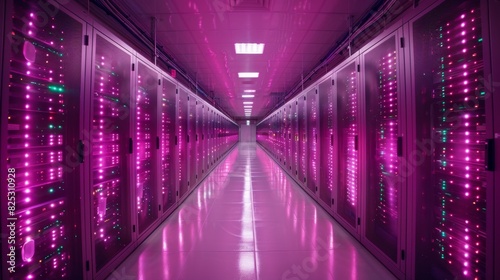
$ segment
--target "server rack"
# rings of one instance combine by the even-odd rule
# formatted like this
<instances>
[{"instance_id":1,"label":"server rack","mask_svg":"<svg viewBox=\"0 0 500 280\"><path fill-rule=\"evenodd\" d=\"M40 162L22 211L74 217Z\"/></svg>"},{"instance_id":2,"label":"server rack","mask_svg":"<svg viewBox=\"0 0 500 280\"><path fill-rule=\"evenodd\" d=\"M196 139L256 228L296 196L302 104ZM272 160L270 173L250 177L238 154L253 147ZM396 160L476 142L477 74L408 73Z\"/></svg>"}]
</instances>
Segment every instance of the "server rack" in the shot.
<instances>
[{"instance_id":1,"label":"server rack","mask_svg":"<svg viewBox=\"0 0 500 280\"><path fill-rule=\"evenodd\" d=\"M93 41L95 45L92 64L92 101L90 113L91 117L91 140L90 144L91 156L91 218L91 224L93 256L93 264L92 269L94 275L107 268L113 260L131 246L135 229L133 224L132 211L136 203L131 203L132 191L129 187L133 181L131 177L133 145L131 134L132 80L132 55L130 51L121 47L100 32L95 32Z\"/></svg>"},{"instance_id":2,"label":"server rack","mask_svg":"<svg viewBox=\"0 0 500 280\"><path fill-rule=\"evenodd\" d=\"M452 277L486 279L493 279L493 261L494 254L487 245L492 244L494 221L487 219L493 205L486 202L494 202L490 197L494 185L488 177L492 177L491 155L491 139L493 128L492 112L488 113L487 109L495 100L487 83L488 71L485 67L485 47L483 39L490 37L482 31L485 22L479 1L446 1L411 20L408 26L409 34L413 38L409 55L412 74L411 103L412 121L415 125L411 131L415 140L409 143L417 158L411 163L414 215L412 238L414 242L414 278L436 279Z\"/></svg>"},{"instance_id":3,"label":"server rack","mask_svg":"<svg viewBox=\"0 0 500 280\"><path fill-rule=\"evenodd\" d=\"M337 124L338 150L338 161L339 171L337 181L338 186L337 191L337 212L353 231L357 233L359 204L359 118L359 96L358 92L359 88L358 82L359 78L359 74L358 70L359 62L358 58L346 63L336 74L337 106L337 118L335 122Z\"/></svg>"},{"instance_id":4,"label":"server rack","mask_svg":"<svg viewBox=\"0 0 500 280\"><path fill-rule=\"evenodd\" d=\"M292 139L291 152L292 153L291 160L291 166L290 170L291 176L295 178L297 176L298 172L297 170L298 166L298 134L297 127L298 123L297 108L297 101L293 100L290 105L291 113L291 121L290 123Z\"/></svg>"},{"instance_id":5,"label":"server rack","mask_svg":"<svg viewBox=\"0 0 500 280\"><path fill-rule=\"evenodd\" d=\"M405 86L403 77L404 69L404 64L400 62L404 59L403 47L398 40L402 35L401 28L394 31L389 29L374 40L374 44L365 49L361 50L361 103L361 127L360 131L361 177L362 231L362 241L386 266L390 267L400 277L404 276L405 266L403 261L406 250L406 238L404 217L406 217L406 187L406 179L402 172L403 163L405 156L403 148L406 135L406 100L403 94Z\"/></svg>"},{"instance_id":6,"label":"server rack","mask_svg":"<svg viewBox=\"0 0 500 280\"><path fill-rule=\"evenodd\" d=\"M188 174L188 180L187 184L189 188L196 185L197 177L197 168L196 139L196 134L197 104L197 99L193 95L189 95L188 100L188 118L187 123L188 125L186 143L187 141L187 150Z\"/></svg>"},{"instance_id":7,"label":"server rack","mask_svg":"<svg viewBox=\"0 0 500 280\"><path fill-rule=\"evenodd\" d=\"M197 153L197 167L200 178L204 176L205 172L204 161L204 147L205 149L204 132L205 127L204 120L204 115L205 117L204 110L204 103L199 102L201 103L199 105L198 103L197 112L198 123L197 128Z\"/></svg>"},{"instance_id":8,"label":"server rack","mask_svg":"<svg viewBox=\"0 0 500 280\"><path fill-rule=\"evenodd\" d=\"M188 151L187 149L188 145L187 141L188 135L188 106L189 98L188 94L185 90L181 89L177 91L177 133L176 137L177 149L177 154L178 186L178 192L177 197L183 197L188 191L189 187L188 183L189 179L188 174Z\"/></svg>"},{"instance_id":9,"label":"server rack","mask_svg":"<svg viewBox=\"0 0 500 280\"><path fill-rule=\"evenodd\" d=\"M279 110L278 117L278 131L276 135L278 139L279 151L279 156L280 164L282 164L285 159L285 150L286 152L285 145L285 132L284 134L285 129L285 125L283 121L285 113L283 108Z\"/></svg>"},{"instance_id":10,"label":"server rack","mask_svg":"<svg viewBox=\"0 0 500 280\"><path fill-rule=\"evenodd\" d=\"M83 113L84 96L82 95L85 58L84 53L85 49L81 42L86 26L84 22L65 9L58 9L51 18L37 3L19 3L15 6L5 1L1 3L3 19L0 32L5 33L2 40L3 58L1 67L2 79L1 127L2 131L1 154L1 180L3 184L0 192L2 209L0 211L2 231L8 234L2 240L2 268L1 279L34 278L62 278L71 275L83 275L82 215L85 206L80 199L84 191L76 188L84 178L82 160L83 153L82 144L78 139L83 139L83 123L80 118ZM14 268L15 273L9 273L8 267Z\"/></svg>"},{"instance_id":11,"label":"server rack","mask_svg":"<svg viewBox=\"0 0 500 280\"><path fill-rule=\"evenodd\" d=\"M337 158L336 147L335 143L337 140L334 132L336 128L334 123L335 119L336 97L333 92L335 80L331 77L327 77L324 81L320 82L318 89L319 89L319 100L318 104L319 138L320 151L319 156L319 174L320 178L319 183L319 198L328 206L329 210L334 204L337 192L335 182L337 181L336 172L338 164L334 159Z\"/></svg>"},{"instance_id":12,"label":"server rack","mask_svg":"<svg viewBox=\"0 0 500 280\"><path fill-rule=\"evenodd\" d=\"M301 184L306 185L307 181L307 164L308 152L307 147L308 143L307 134L307 106L306 102L307 96L303 95L297 99L297 126L298 144L297 148L298 156L298 163L297 168L298 172L297 177Z\"/></svg>"},{"instance_id":13,"label":"server rack","mask_svg":"<svg viewBox=\"0 0 500 280\"><path fill-rule=\"evenodd\" d=\"M306 116L307 120L307 144L306 142L307 155L306 164L305 164L307 175L307 187L313 192L319 195L319 155L320 151L318 133L319 135L318 124L318 88L314 88L307 93L307 112Z\"/></svg>"},{"instance_id":14,"label":"server rack","mask_svg":"<svg viewBox=\"0 0 500 280\"><path fill-rule=\"evenodd\" d=\"M135 85L135 118L134 132L135 137L131 140L135 142L134 146L135 192L137 220L138 233L142 235L160 216L159 202L158 200L160 191L158 179L158 158L159 156L157 152L160 148L160 142L157 123L158 119L157 113L158 96L160 92L160 81L158 72L141 60L137 60L137 71Z\"/></svg>"},{"instance_id":15,"label":"server rack","mask_svg":"<svg viewBox=\"0 0 500 280\"><path fill-rule=\"evenodd\" d=\"M161 160L160 164L161 168L161 185L163 214L171 209L175 205L176 199L177 184L176 175L177 175L175 166L176 160L176 145L175 141L176 135L176 85L163 76L162 81L161 102L157 103L162 107L158 110L161 115L160 129L161 133L160 145L161 153L160 151Z\"/></svg>"}]
</instances>

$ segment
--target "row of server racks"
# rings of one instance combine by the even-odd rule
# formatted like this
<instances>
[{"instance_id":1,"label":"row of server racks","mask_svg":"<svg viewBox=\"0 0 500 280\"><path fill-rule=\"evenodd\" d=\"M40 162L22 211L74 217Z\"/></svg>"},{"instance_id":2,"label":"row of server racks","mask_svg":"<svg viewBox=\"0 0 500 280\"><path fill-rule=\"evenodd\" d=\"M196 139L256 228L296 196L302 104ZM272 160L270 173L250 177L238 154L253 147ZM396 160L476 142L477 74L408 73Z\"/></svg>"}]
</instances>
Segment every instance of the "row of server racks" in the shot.
<instances>
[{"instance_id":1,"label":"row of server racks","mask_svg":"<svg viewBox=\"0 0 500 280\"><path fill-rule=\"evenodd\" d=\"M52 1L8 1L2 9L5 15L3 42L1 125L1 225L3 234L1 248L1 279L103 279L160 224L203 179L238 140L238 125L173 79L87 15L75 13L80 9Z\"/></svg>"},{"instance_id":2,"label":"row of server racks","mask_svg":"<svg viewBox=\"0 0 500 280\"><path fill-rule=\"evenodd\" d=\"M500 157L498 149L500 128L494 108L499 108L498 57L491 46L499 43L498 35L489 35L494 26L488 19L494 10L499 8L499 2L447 0L421 4L404 15L398 23L389 28L314 84L273 112L257 125L257 140L293 179L400 279L499 279L499 194L496 188L500 185L498 166Z\"/></svg>"}]
</instances>

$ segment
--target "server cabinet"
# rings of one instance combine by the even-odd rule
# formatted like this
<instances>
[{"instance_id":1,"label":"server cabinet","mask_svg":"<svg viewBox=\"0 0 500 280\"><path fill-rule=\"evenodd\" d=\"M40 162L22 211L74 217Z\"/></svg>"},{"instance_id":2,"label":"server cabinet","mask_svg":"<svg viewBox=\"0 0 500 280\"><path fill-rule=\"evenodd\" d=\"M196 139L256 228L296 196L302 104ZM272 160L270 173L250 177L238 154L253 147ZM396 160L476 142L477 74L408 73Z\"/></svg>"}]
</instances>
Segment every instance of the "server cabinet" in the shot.
<instances>
[{"instance_id":1,"label":"server cabinet","mask_svg":"<svg viewBox=\"0 0 500 280\"><path fill-rule=\"evenodd\" d=\"M337 202L337 213L353 228L357 228L358 220L358 201L359 175L358 132L359 128L358 107L358 60L350 62L336 73L337 77L337 115L338 159L337 163L339 172L338 177Z\"/></svg>"},{"instance_id":2,"label":"server cabinet","mask_svg":"<svg viewBox=\"0 0 500 280\"><path fill-rule=\"evenodd\" d=\"M281 130L280 132L281 124L281 113L279 110L276 114L275 119L274 137L275 141L276 153L276 158L277 162L279 162L281 157Z\"/></svg>"},{"instance_id":3,"label":"server cabinet","mask_svg":"<svg viewBox=\"0 0 500 280\"><path fill-rule=\"evenodd\" d=\"M188 114L188 94L183 88L179 88L177 96L177 134L176 138L177 146L177 158L178 196L181 197L188 191L188 156L189 156L187 148Z\"/></svg>"},{"instance_id":4,"label":"server cabinet","mask_svg":"<svg viewBox=\"0 0 500 280\"><path fill-rule=\"evenodd\" d=\"M415 160L410 162L414 183L415 220L413 224L415 245L415 277L421 279L443 279L447 278L494 279L486 275L487 249L486 242L494 236L487 236L487 211L492 206L486 204L488 189L495 186L487 184L486 158L487 152L485 148L487 127L491 126L491 117L486 114L485 108L492 99L487 93L483 54L482 18L478 1L447 1L413 21L409 25L412 42L410 54L413 83L412 98L415 141L410 144Z\"/></svg>"},{"instance_id":5,"label":"server cabinet","mask_svg":"<svg viewBox=\"0 0 500 280\"><path fill-rule=\"evenodd\" d=\"M307 107L306 100L307 98L305 94L304 96L299 96L298 100L297 111L298 121L297 125L298 131L297 130L298 138L298 166L297 170L298 170L297 178L300 183L304 185L306 184L307 178L307 150L308 141L307 136Z\"/></svg>"},{"instance_id":6,"label":"server cabinet","mask_svg":"<svg viewBox=\"0 0 500 280\"><path fill-rule=\"evenodd\" d=\"M216 115L217 125L216 129L217 133L217 137L216 139L217 143L216 156L216 160L219 161L221 155L222 137L222 118L220 114L218 112Z\"/></svg>"},{"instance_id":7,"label":"server cabinet","mask_svg":"<svg viewBox=\"0 0 500 280\"><path fill-rule=\"evenodd\" d=\"M205 107L203 103L199 103L197 109L198 125L197 136L198 144L197 148L198 148L197 154L198 172L201 178L203 176L205 172L204 162L205 146L204 136L205 124L205 113L204 109Z\"/></svg>"},{"instance_id":8,"label":"server cabinet","mask_svg":"<svg viewBox=\"0 0 500 280\"><path fill-rule=\"evenodd\" d=\"M131 157L133 146L130 127L131 121L131 77L132 55L99 33L94 38L95 45L93 59L92 91L91 126L91 162L92 238L95 268L96 272L100 270L128 246L132 241L132 236L131 185L130 170L132 170Z\"/></svg>"},{"instance_id":9,"label":"server cabinet","mask_svg":"<svg viewBox=\"0 0 500 280\"><path fill-rule=\"evenodd\" d=\"M362 138L363 170L363 190L364 194L362 203L364 206L362 218L364 242L377 248L373 252L380 252L387 260L390 267L402 271L403 269L401 260L405 242L403 217L406 217L406 212L402 206L405 201L405 193L406 179L401 174L403 151L403 136L405 136L405 107L404 97L401 93L405 86L400 84L403 65L402 52L399 46L399 32L393 32L368 50L362 53L361 69L362 83L364 90L364 110Z\"/></svg>"},{"instance_id":10,"label":"server cabinet","mask_svg":"<svg viewBox=\"0 0 500 280\"><path fill-rule=\"evenodd\" d=\"M176 85L171 82L166 78L162 78L161 102L157 103L161 105L160 111L161 117L160 130L161 128L160 151L161 159L160 163L162 202L163 213L167 211L176 203L176 190L177 174L175 166L176 152L175 140L176 130Z\"/></svg>"},{"instance_id":11,"label":"server cabinet","mask_svg":"<svg viewBox=\"0 0 500 280\"><path fill-rule=\"evenodd\" d=\"M278 143L278 149L279 149L278 153L279 163L282 164L284 159L284 151L283 122L283 108L281 108L278 113L277 118L278 125L277 126L277 133L276 135Z\"/></svg>"},{"instance_id":12,"label":"server cabinet","mask_svg":"<svg viewBox=\"0 0 500 280\"><path fill-rule=\"evenodd\" d=\"M210 109L209 116L209 162L210 168L214 163L214 145L215 141L214 138L215 126L214 113L213 109Z\"/></svg>"},{"instance_id":13,"label":"server cabinet","mask_svg":"<svg viewBox=\"0 0 500 280\"><path fill-rule=\"evenodd\" d=\"M206 105L202 105L203 122L202 123L202 135L201 137L203 145L202 148L202 171L208 171L209 167L208 163L209 151L208 126L209 128L209 107Z\"/></svg>"},{"instance_id":14,"label":"server cabinet","mask_svg":"<svg viewBox=\"0 0 500 280\"><path fill-rule=\"evenodd\" d=\"M319 84L319 102L318 107L319 119L318 117L320 135L319 172L320 179L319 196L322 201L331 207L335 201L336 193L334 191L335 183L337 180L335 174L338 167L338 163L336 160L336 152L334 143L337 141L335 134L336 129L334 121L335 121L336 96L334 96L333 89L334 80L329 78Z\"/></svg>"},{"instance_id":15,"label":"server cabinet","mask_svg":"<svg viewBox=\"0 0 500 280\"><path fill-rule=\"evenodd\" d=\"M319 155L320 151L319 140L318 133L319 135L318 122L318 101L319 97L317 87L307 93L307 140L307 146L306 144L307 154L306 165L305 165L307 172L307 186L310 190L314 192L318 192L319 182Z\"/></svg>"},{"instance_id":16,"label":"server cabinet","mask_svg":"<svg viewBox=\"0 0 500 280\"><path fill-rule=\"evenodd\" d=\"M298 163L299 159L298 152L298 123L297 104L297 100L293 100L290 105L291 111L291 120L290 124L291 128L292 142L291 150L292 154L291 161L290 175L292 175L295 179L298 173Z\"/></svg>"},{"instance_id":17,"label":"server cabinet","mask_svg":"<svg viewBox=\"0 0 500 280\"><path fill-rule=\"evenodd\" d=\"M196 179L201 178L201 173L202 175L201 168L201 161L202 163L201 155L202 151L201 150L201 140L202 118L202 113L201 109L202 103L199 101L197 101L196 106L196 116L195 118L196 122L195 128L196 126L195 136L194 141L195 139L196 155Z\"/></svg>"},{"instance_id":18,"label":"server cabinet","mask_svg":"<svg viewBox=\"0 0 500 280\"><path fill-rule=\"evenodd\" d=\"M289 170L291 154L291 142L290 121L290 108L288 104L286 104L283 108L284 115L283 118L284 129L283 133L285 148L285 153L283 162L283 166L285 170Z\"/></svg>"},{"instance_id":19,"label":"server cabinet","mask_svg":"<svg viewBox=\"0 0 500 280\"><path fill-rule=\"evenodd\" d=\"M158 197L159 191L157 177L158 164L157 163L158 157L157 148L159 148L159 139L157 125L157 109L159 89L159 76L157 72L138 59L135 98L135 123L134 127L135 133L135 147L134 151L135 161L135 194L138 229L139 234L143 233L159 216L158 201Z\"/></svg>"},{"instance_id":20,"label":"server cabinet","mask_svg":"<svg viewBox=\"0 0 500 280\"><path fill-rule=\"evenodd\" d=\"M222 151L222 119L221 115L217 113L217 135L217 147L216 160L219 161Z\"/></svg>"},{"instance_id":21,"label":"server cabinet","mask_svg":"<svg viewBox=\"0 0 500 280\"><path fill-rule=\"evenodd\" d=\"M197 99L191 94L188 99L188 122L187 120L188 125L186 141L187 143L187 149L188 173L188 181L187 183L190 188L194 187L196 185L197 177L197 168L196 163L197 165L196 142L196 115Z\"/></svg>"},{"instance_id":22,"label":"server cabinet","mask_svg":"<svg viewBox=\"0 0 500 280\"><path fill-rule=\"evenodd\" d=\"M7 235L2 237L2 279L79 279L83 276L82 247L82 194L83 169L81 163L85 157L81 140L84 135L82 117L84 100L82 94L83 36L86 25L61 9L49 16L41 6L34 2L8 2L2 2L2 14L6 12L5 45L3 71L1 120L2 137L1 150L2 208L1 223L2 229Z\"/></svg>"}]
</instances>

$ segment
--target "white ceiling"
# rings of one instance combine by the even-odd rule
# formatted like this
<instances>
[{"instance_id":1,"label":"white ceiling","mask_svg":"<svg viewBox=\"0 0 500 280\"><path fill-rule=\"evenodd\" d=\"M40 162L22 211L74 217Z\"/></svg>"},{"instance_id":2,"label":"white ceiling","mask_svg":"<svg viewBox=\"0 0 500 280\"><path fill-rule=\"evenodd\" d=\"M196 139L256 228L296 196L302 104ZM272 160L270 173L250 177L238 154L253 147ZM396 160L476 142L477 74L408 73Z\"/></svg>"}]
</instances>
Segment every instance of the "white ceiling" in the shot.
<instances>
[{"instance_id":1,"label":"white ceiling","mask_svg":"<svg viewBox=\"0 0 500 280\"><path fill-rule=\"evenodd\" d=\"M243 101L250 101L241 97L245 89L256 89L252 113L253 118L263 117L274 105L282 95L276 93L285 93L320 62L340 37L348 31L350 14L354 17L354 22L371 8L376 0L147 0L139 1L127 0L119 3L130 15L131 19L147 30L151 28L151 17L157 17L157 40L166 52L174 58L176 63L190 74L206 92L213 91L217 101L233 118L244 118ZM235 55L234 43L265 43L264 55ZM258 79L239 79L237 72L260 72Z\"/></svg>"}]
</instances>

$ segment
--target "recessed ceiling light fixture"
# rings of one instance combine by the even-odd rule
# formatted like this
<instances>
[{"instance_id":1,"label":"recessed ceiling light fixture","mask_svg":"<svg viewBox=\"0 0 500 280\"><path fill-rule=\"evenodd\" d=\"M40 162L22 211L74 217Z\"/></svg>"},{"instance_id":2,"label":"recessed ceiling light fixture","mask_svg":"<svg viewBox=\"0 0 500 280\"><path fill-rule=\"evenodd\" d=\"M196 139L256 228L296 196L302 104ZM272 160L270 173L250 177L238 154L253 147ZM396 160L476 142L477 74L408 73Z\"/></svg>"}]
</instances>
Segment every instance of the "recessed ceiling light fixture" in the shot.
<instances>
[{"instance_id":1,"label":"recessed ceiling light fixture","mask_svg":"<svg viewBox=\"0 0 500 280\"><path fill-rule=\"evenodd\" d=\"M243 91L246 93L254 93L257 91L252 89L248 89Z\"/></svg>"},{"instance_id":2,"label":"recessed ceiling light fixture","mask_svg":"<svg viewBox=\"0 0 500 280\"><path fill-rule=\"evenodd\" d=\"M250 105L254 103L251 101L244 101L243 104Z\"/></svg>"},{"instance_id":3,"label":"recessed ceiling light fixture","mask_svg":"<svg viewBox=\"0 0 500 280\"><path fill-rule=\"evenodd\" d=\"M243 98L254 98L254 95L242 95Z\"/></svg>"},{"instance_id":4,"label":"recessed ceiling light fixture","mask_svg":"<svg viewBox=\"0 0 500 280\"><path fill-rule=\"evenodd\" d=\"M236 54L263 54L265 44L261 43L235 43L235 50Z\"/></svg>"},{"instance_id":5,"label":"recessed ceiling light fixture","mask_svg":"<svg viewBox=\"0 0 500 280\"><path fill-rule=\"evenodd\" d=\"M257 78L259 77L259 73L257 72L239 72L238 75L239 78Z\"/></svg>"},{"instance_id":6,"label":"recessed ceiling light fixture","mask_svg":"<svg viewBox=\"0 0 500 280\"><path fill-rule=\"evenodd\" d=\"M244 108L252 108L252 105L245 105Z\"/></svg>"}]
</instances>

